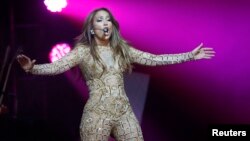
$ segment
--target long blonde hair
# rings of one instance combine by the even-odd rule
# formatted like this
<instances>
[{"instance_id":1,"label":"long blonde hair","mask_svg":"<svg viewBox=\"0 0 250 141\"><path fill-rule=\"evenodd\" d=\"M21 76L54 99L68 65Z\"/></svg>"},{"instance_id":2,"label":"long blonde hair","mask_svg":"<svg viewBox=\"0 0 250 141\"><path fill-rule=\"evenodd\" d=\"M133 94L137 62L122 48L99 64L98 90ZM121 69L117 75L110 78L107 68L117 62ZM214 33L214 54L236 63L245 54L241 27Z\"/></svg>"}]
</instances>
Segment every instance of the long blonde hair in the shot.
<instances>
[{"instance_id":1,"label":"long blonde hair","mask_svg":"<svg viewBox=\"0 0 250 141\"><path fill-rule=\"evenodd\" d=\"M106 8L99 8L90 13L85 22L83 26L83 29L81 34L77 38L77 43L79 43L90 47L90 52L94 59L94 61L95 61L103 66L104 70L106 70L105 66L101 60L101 59L98 53L97 52L97 45L93 35L91 33L91 29L93 29L93 21L94 17L98 11L106 11L108 14L109 12L110 19L112 23L112 32L111 36L109 40L110 41L110 45L112 48L114 52L114 58L119 55L121 56L120 59L122 59L120 65L124 70L131 72L132 67L129 54L129 46L127 42L121 37L119 30L119 24L114 17L110 11Z\"/></svg>"}]
</instances>

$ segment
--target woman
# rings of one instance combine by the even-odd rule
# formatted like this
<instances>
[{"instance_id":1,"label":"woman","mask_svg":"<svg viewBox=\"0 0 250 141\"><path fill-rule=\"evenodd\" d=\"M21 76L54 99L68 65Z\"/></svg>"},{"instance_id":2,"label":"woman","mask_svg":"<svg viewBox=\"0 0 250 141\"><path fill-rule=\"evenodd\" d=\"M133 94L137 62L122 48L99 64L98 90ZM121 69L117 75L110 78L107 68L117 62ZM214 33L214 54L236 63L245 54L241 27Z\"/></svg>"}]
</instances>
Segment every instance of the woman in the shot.
<instances>
[{"instance_id":1,"label":"woman","mask_svg":"<svg viewBox=\"0 0 250 141\"><path fill-rule=\"evenodd\" d=\"M17 58L22 68L27 72L39 75L54 75L65 72L78 64L85 78L89 90L90 96L84 108L83 114L80 126L81 141L87 141L108 140L110 134L114 136L116 140L131 140L142 141L143 138L140 126L132 110L124 89L123 74L126 71L131 71L131 63L137 63L150 66L173 64L185 62L190 60L209 59L214 56L214 52L212 48L202 48L202 44L190 52L178 54L155 55L138 50L128 45L124 39L120 36L118 23L107 8L101 8L93 11L88 17L84 25L82 34L79 37L75 48L69 53L61 59L53 63L45 64L35 65L35 61L24 55L19 55Z\"/></svg>"}]
</instances>

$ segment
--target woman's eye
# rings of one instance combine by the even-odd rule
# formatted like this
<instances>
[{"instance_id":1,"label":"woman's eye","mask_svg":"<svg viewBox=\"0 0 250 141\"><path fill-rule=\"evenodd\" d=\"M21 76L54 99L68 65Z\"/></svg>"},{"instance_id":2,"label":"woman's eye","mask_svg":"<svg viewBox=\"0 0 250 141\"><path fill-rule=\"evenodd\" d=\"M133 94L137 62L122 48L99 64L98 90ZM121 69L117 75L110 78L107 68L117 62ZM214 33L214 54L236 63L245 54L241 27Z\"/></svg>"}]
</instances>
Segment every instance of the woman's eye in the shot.
<instances>
[{"instance_id":1,"label":"woman's eye","mask_svg":"<svg viewBox=\"0 0 250 141\"><path fill-rule=\"evenodd\" d=\"M111 19L107 19L107 21L111 21Z\"/></svg>"},{"instance_id":2,"label":"woman's eye","mask_svg":"<svg viewBox=\"0 0 250 141\"><path fill-rule=\"evenodd\" d=\"M98 19L97 22L101 22L103 20Z\"/></svg>"}]
</instances>

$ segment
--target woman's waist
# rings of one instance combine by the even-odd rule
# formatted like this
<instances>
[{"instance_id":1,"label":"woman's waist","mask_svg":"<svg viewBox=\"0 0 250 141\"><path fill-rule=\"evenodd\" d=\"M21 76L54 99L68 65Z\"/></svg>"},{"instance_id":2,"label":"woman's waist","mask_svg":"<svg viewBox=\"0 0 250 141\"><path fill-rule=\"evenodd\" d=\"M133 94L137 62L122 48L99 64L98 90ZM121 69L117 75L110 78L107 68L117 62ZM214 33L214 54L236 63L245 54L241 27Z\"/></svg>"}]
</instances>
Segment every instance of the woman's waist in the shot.
<instances>
[{"instance_id":1,"label":"woman's waist","mask_svg":"<svg viewBox=\"0 0 250 141\"><path fill-rule=\"evenodd\" d=\"M126 96L124 85L105 85L107 86L92 87L88 87L89 89L89 93L90 97L95 96Z\"/></svg>"},{"instance_id":2,"label":"woman's waist","mask_svg":"<svg viewBox=\"0 0 250 141\"><path fill-rule=\"evenodd\" d=\"M100 78L96 78L87 80L86 83L90 91L101 89L101 88L114 89L124 88L124 82L121 76L119 75L108 75L108 76Z\"/></svg>"},{"instance_id":3,"label":"woman's waist","mask_svg":"<svg viewBox=\"0 0 250 141\"><path fill-rule=\"evenodd\" d=\"M100 102L106 102L107 104L107 100L109 102L113 101L117 101L128 102L129 100L127 96L123 85L121 86L105 86L93 89L89 89L89 97L88 101L94 101L96 104L98 100Z\"/></svg>"}]
</instances>

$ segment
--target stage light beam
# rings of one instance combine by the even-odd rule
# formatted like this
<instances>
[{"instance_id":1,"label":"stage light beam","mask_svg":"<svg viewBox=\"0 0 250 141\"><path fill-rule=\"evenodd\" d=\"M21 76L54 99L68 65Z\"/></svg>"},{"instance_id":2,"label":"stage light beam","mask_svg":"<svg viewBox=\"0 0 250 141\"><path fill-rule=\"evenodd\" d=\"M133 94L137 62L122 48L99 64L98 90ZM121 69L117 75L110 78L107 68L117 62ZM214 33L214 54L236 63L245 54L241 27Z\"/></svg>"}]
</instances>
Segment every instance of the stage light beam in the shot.
<instances>
[{"instance_id":1,"label":"stage light beam","mask_svg":"<svg viewBox=\"0 0 250 141\"><path fill-rule=\"evenodd\" d=\"M44 4L48 7L46 8L52 12L61 12L63 8L65 8L67 5L67 0L44 0Z\"/></svg>"},{"instance_id":2,"label":"stage light beam","mask_svg":"<svg viewBox=\"0 0 250 141\"><path fill-rule=\"evenodd\" d=\"M64 56L71 51L71 48L68 44L64 43L59 43L61 44L57 44L54 46L53 47L50 53L49 54L49 58L51 62L57 61L58 60Z\"/></svg>"}]
</instances>

